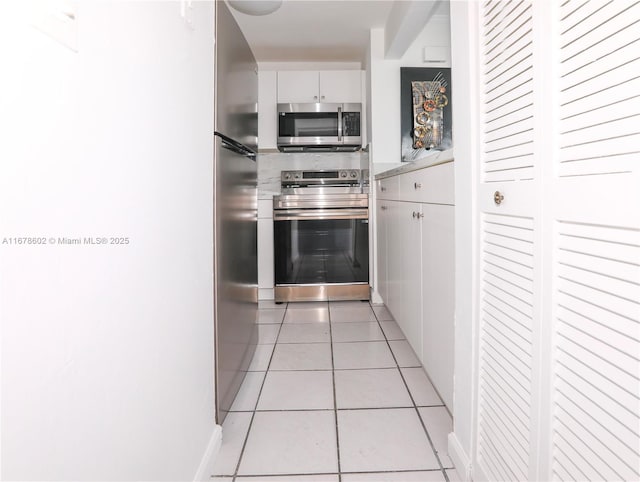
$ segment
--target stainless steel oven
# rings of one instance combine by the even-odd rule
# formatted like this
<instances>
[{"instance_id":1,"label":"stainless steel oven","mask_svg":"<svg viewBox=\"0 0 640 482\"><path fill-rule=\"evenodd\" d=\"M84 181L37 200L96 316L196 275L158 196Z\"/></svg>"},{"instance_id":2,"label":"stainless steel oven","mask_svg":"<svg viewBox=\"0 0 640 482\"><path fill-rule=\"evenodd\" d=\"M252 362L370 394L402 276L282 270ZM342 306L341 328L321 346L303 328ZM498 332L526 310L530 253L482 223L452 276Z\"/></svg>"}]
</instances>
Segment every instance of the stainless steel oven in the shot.
<instances>
[{"instance_id":1,"label":"stainless steel oven","mask_svg":"<svg viewBox=\"0 0 640 482\"><path fill-rule=\"evenodd\" d=\"M369 300L369 267L368 186L361 170L337 170L333 171L287 171L282 173L283 194L274 198L275 301Z\"/></svg>"}]
</instances>

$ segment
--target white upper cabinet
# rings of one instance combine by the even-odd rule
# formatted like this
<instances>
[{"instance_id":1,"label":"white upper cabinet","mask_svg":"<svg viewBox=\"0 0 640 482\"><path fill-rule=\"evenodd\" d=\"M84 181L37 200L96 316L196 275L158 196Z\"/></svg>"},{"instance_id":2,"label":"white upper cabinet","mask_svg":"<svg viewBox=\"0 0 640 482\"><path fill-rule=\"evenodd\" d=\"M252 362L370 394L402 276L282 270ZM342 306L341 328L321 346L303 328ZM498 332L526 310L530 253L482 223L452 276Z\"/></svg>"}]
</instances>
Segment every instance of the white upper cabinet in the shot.
<instances>
[{"instance_id":1,"label":"white upper cabinet","mask_svg":"<svg viewBox=\"0 0 640 482\"><path fill-rule=\"evenodd\" d=\"M344 70L342 71L278 71L277 76L277 103L316 103L320 102L337 103L362 103L362 94L361 90L362 80L361 70Z\"/></svg>"},{"instance_id":2,"label":"white upper cabinet","mask_svg":"<svg viewBox=\"0 0 640 482\"><path fill-rule=\"evenodd\" d=\"M357 70L348 70L344 71L319 71L320 102L349 103L358 103L362 102L362 91L361 93L362 78L361 71Z\"/></svg>"},{"instance_id":3,"label":"white upper cabinet","mask_svg":"<svg viewBox=\"0 0 640 482\"><path fill-rule=\"evenodd\" d=\"M319 98L319 77L317 71L281 71L277 73L277 99L278 103L313 103L320 102Z\"/></svg>"}]
</instances>

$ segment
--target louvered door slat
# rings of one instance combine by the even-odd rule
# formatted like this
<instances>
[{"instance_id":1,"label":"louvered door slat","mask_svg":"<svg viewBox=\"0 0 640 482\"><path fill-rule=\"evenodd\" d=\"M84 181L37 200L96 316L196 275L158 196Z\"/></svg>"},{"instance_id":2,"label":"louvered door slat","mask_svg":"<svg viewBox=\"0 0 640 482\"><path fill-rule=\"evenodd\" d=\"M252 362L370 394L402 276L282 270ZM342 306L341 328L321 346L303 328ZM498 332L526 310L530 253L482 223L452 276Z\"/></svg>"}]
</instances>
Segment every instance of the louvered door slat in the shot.
<instances>
[{"instance_id":1,"label":"louvered door slat","mask_svg":"<svg viewBox=\"0 0 640 482\"><path fill-rule=\"evenodd\" d=\"M532 105L532 84L528 83L518 90L504 93L502 97L496 98L491 104L487 104L485 111L487 115L485 127L485 132L491 132L498 127L512 123L519 118L525 121L532 120L532 115L531 111ZM517 117L517 119L508 120L509 116Z\"/></svg>"},{"instance_id":2,"label":"louvered door slat","mask_svg":"<svg viewBox=\"0 0 640 482\"><path fill-rule=\"evenodd\" d=\"M628 84L634 81L638 78L638 59L627 63L618 63L607 71L594 75L589 75L589 69L580 70L573 75L564 79L565 85L561 91L561 105L576 101L585 98L591 97L596 104L604 94L609 95L610 91L618 88L622 89L619 95L630 94Z\"/></svg>"},{"instance_id":3,"label":"louvered door slat","mask_svg":"<svg viewBox=\"0 0 640 482\"><path fill-rule=\"evenodd\" d=\"M573 414L584 427L591 427L590 432L593 438L609 448L616 456L615 458L626 464L635 454L638 447L634 447L638 436L637 432L633 432L625 425L623 420L619 420L620 414L627 413L623 410L619 410L618 406L602 396L601 392L595 389L571 371L560 365L558 375L567 386L564 390L565 395L575 401L580 406L580 410L574 410ZM601 424L593 424L593 414L597 413Z\"/></svg>"},{"instance_id":4,"label":"louvered door slat","mask_svg":"<svg viewBox=\"0 0 640 482\"><path fill-rule=\"evenodd\" d=\"M636 310L640 309L638 301L633 299L637 292L637 285L630 281L610 276L604 276L599 273L584 269L580 267L561 265L558 271L558 278L565 280L576 280L591 287L600 292L612 293L614 297L630 302L634 306Z\"/></svg>"},{"instance_id":5,"label":"louvered door slat","mask_svg":"<svg viewBox=\"0 0 640 482\"><path fill-rule=\"evenodd\" d=\"M530 296L530 283L527 279L517 275L501 266L485 261L486 268L485 273L486 279L492 280L495 282L502 281L515 288L516 292L520 291L522 296Z\"/></svg>"},{"instance_id":6,"label":"louvered door slat","mask_svg":"<svg viewBox=\"0 0 640 482\"><path fill-rule=\"evenodd\" d=\"M637 270L637 263L631 263L616 259L609 258L609 254L618 255L619 253L611 251L615 247L616 251L624 251L625 246L611 246L610 252L599 256L589 253L582 252L574 248L564 248L562 254L563 258L562 265L573 267L579 266L583 270L588 272L600 274L610 279L619 280L623 280L627 283L635 286L633 279L634 275ZM607 274L613 272L617 275Z\"/></svg>"},{"instance_id":7,"label":"louvered door slat","mask_svg":"<svg viewBox=\"0 0 640 482\"><path fill-rule=\"evenodd\" d=\"M594 155L606 155L610 153L615 146L608 145L608 143L618 143L619 139L628 136L635 136L636 140L640 134L634 130L634 127L629 124L630 119L634 122L640 121L640 112L624 117L620 117L618 113L611 113L614 117L604 119L600 118L591 118L593 124L586 124L582 126L576 127L572 130L563 132L563 147L567 156L577 156L587 157L590 152ZM582 146L582 149L589 149L581 153L580 147L572 148L568 146ZM638 107L640 107L640 101L638 101ZM635 121L629 118L636 118Z\"/></svg>"},{"instance_id":8,"label":"louvered door slat","mask_svg":"<svg viewBox=\"0 0 640 482\"><path fill-rule=\"evenodd\" d=\"M530 1L521 0L510 2L499 2L487 6L484 15L482 56L483 66L484 117L483 121L485 126L482 153L484 182L510 182L533 178L533 114L532 110L533 76L534 67L532 45L532 6Z\"/></svg>"},{"instance_id":9,"label":"louvered door slat","mask_svg":"<svg viewBox=\"0 0 640 482\"><path fill-rule=\"evenodd\" d=\"M487 353L494 363L493 367L499 365L505 369L500 369L500 373L506 373L508 378L513 381L513 388L518 392L525 403L528 403L527 395L526 391L530 385L530 373L528 366L531 356L527 351L527 347L509 337L510 333L507 329L505 334L502 330L504 325L493 317L490 317L491 321L485 327L487 336L491 342L486 345Z\"/></svg>"},{"instance_id":10,"label":"louvered door slat","mask_svg":"<svg viewBox=\"0 0 640 482\"><path fill-rule=\"evenodd\" d=\"M570 15L565 16L560 23L560 35L559 94L561 127L560 144L560 176L573 176L627 172L637 169L640 157L640 2L617 1L604 2L590 1Z\"/></svg>"},{"instance_id":11,"label":"louvered door slat","mask_svg":"<svg viewBox=\"0 0 640 482\"><path fill-rule=\"evenodd\" d=\"M526 323L521 322L516 319L505 310L500 308L492 299L486 298L484 301L483 312L500 326L502 336L508 337L514 346L512 350L515 355L521 357L521 361L525 362L523 357L531 357L530 346L531 331L527 328Z\"/></svg>"},{"instance_id":12,"label":"louvered door slat","mask_svg":"<svg viewBox=\"0 0 640 482\"><path fill-rule=\"evenodd\" d=\"M570 339L571 331L567 327L559 329L570 335L560 334L566 346L558 349L558 363L564 372L569 371L589 386L588 390L596 399L609 400L608 404L620 420L630 422L624 427L631 433L638 435L637 418L637 395L631 391L634 386L633 375L623 367L611 367L605 369L607 350L595 354L578 341ZM610 403L613 398L615 402Z\"/></svg>"},{"instance_id":13,"label":"louvered door slat","mask_svg":"<svg viewBox=\"0 0 640 482\"><path fill-rule=\"evenodd\" d=\"M528 277L530 274L531 266L518 262L512 260L498 252L491 246L487 246L482 253L488 265L497 266L504 271L512 272L516 276L523 279L525 284L526 282L531 281Z\"/></svg>"},{"instance_id":14,"label":"louvered door slat","mask_svg":"<svg viewBox=\"0 0 640 482\"><path fill-rule=\"evenodd\" d=\"M490 427L487 431L487 435L490 439L492 444L501 454L503 458L501 465L504 471L512 474L513 480L520 480L522 474L526 469L526 461L523 461L523 456L527 453L514 446L506 444L504 441L513 437L513 434L507 431L504 425L500 423L497 416L491 416L485 412L484 419L486 426Z\"/></svg>"},{"instance_id":15,"label":"louvered door slat","mask_svg":"<svg viewBox=\"0 0 640 482\"><path fill-rule=\"evenodd\" d=\"M499 15L492 18L486 26L486 41L484 47L484 54L488 59L497 63L501 63L513 53L512 47L515 45L521 46L523 37L524 39L531 30L531 7L530 3L523 0L506 3ZM488 74L492 73L492 69L488 69Z\"/></svg>"},{"instance_id":16,"label":"louvered door slat","mask_svg":"<svg viewBox=\"0 0 640 482\"><path fill-rule=\"evenodd\" d=\"M629 458L629 449L612 433L603 425L593 423L591 414L595 413L603 420L608 418L603 410L585 397L578 391L568 386L565 390L559 393L559 398L570 405L570 410L561 411L563 424L557 426L557 431L568 437L566 432L570 431L583 443L573 442L579 451L584 453L584 458L588 457L591 463L605 478L604 480L637 480L638 476L633 468L628 464ZM587 452L585 448L586 444L590 448Z\"/></svg>"},{"instance_id":17,"label":"louvered door slat","mask_svg":"<svg viewBox=\"0 0 640 482\"><path fill-rule=\"evenodd\" d=\"M631 27L637 18L640 5L638 1L624 1L607 2L593 1L587 3L582 11L578 11L575 15L565 18L561 24L562 31L561 36L562 59L571 58L580 54L591 55L592 59L597 58L598 45L607 40L613 38L620 32L625 34L624 30ZM607 50L606 44L599 46Z\"/></svg>"},{"instance_id":18,"label":"louvered door slat","mask_svg":"<svg viewBox=\"0 0 640 482\"><path fill-rule=\"evenodd\" d=\"M568 292L558 289L558 298L557 303L559 307L572 312L588 320L593 320L594 323L606 326L609 330L620 333L632 340L637 340L637 336L633 335L637 332L637 319L625 317L615 312L605 309L598 305L587 299L579 298Z\"/></svg>"},{"instance_id":19,"label":"louvered door slat","mask_svg":"<svg viewBox=\"0 0 640 482\"><path fill-rule=\"evenodd\" d=\"M629 97L629 93L621 89L622 98L611 101L610 97L606 100L601 96L595 100L600 102L594 106L593 104L585 105L578 102L563 107L563 136L583 129L595 127L602 124L606 126L608 122L614 122L620 119L625 119L640 115L638 110L640 99ZM637 82L640 87L640 79Z\"/></svg>"},{"instance_id":20,"label":"louvered door slat","mask_svg":"<svg viewBox=\"0 0 640 482\"><path fill-rule=\"evenodd\" d=\"M558 277L558 290L580 299L587 300L594 305L599 307L608 312L616 314L628 319L636 319L639 309L638 303L632 300L624 299L614 293L608 291L604 292L599 290L594 287L586 285L580 280L569 280Z\"/></svg>"},{"instance_id":21,"label":"louvered door slat","mask_svg":"<svg viewBox=\"0 0 640 482\"><path fill-rule=\"evenodd\" d=\"M600 320L584 318L581 313L570 309L563 305L559 305L557 317L562 323L557 327L561 334L564 326L568 327L566 337L576 343L578 337L589 337L601 344L596 351L609 361L620 367L628 373L637 372L640 361L640 355L637 351L638 347L638 340L627 334L612 327L607 318L604 323Z\"/></svg>"},{"instance_id":22,"label":"louvered door slat","mask_svg":"<svg viewBox=\"0 0 640 482\"><path fill-rule=\"evenodd\" d=\"M581 437L580 429L576 434L573 424L568 421L559 428L556 437L557 441L554 451L557 456L556 459L561 461L554 464L554 472L557 467L563 467L568 473L565 477L558 480L573 481L600 481L621 479L605 464L604 464L595 452L596 448L587 445ZM563 419L571 419L571 413L562 412Z\"/></svg>"}]
</instances>

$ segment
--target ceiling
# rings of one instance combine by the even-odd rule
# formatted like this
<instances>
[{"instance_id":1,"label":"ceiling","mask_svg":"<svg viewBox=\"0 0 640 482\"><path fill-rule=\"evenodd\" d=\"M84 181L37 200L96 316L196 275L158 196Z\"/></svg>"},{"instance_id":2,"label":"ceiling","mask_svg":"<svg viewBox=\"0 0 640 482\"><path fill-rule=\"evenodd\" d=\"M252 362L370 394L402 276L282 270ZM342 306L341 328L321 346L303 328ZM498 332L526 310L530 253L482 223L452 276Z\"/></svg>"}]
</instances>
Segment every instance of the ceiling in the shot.
<instances>
[{"instance_id":1,"label":"ceiling","mask_svg":"<svg viewBox=\"0 0 640 482\"><path fill-rule=\"evenodd\" d=\"M245 35L258 62L364 62L369 40L369 30L373 28L384 27L393 5L401 0L385 0L284 0L282 7L272 14L261 16L252 16L230 9Z\"/></svg>"}]
</instances>

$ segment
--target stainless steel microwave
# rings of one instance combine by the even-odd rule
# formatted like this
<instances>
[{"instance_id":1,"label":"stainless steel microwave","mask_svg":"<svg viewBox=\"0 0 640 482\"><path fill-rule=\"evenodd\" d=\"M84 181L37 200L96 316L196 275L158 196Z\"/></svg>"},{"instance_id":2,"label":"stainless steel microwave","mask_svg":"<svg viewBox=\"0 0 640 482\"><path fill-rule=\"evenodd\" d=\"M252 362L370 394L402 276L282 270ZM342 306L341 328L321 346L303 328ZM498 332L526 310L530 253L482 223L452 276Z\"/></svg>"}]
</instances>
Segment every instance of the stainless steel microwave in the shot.
<instances>
[{"instance_id":1,"label":"stainless steel microwave","mask_svg":"<svg viewBox=\"0 0 640 482\"><path fill-rule=\"evenodd\" d=\"M361 127L361 115L362 105L358 103L301 103L289 104L277 104L278 116L278 134L277 143L278 149L285 152L298 151L355 151L361 148L362 144Z\"/></svg>"}]
</instances>

